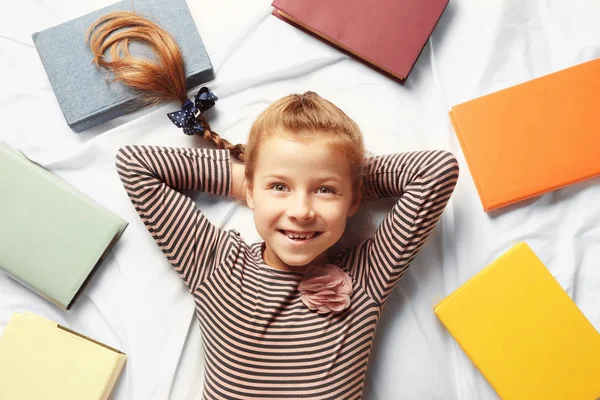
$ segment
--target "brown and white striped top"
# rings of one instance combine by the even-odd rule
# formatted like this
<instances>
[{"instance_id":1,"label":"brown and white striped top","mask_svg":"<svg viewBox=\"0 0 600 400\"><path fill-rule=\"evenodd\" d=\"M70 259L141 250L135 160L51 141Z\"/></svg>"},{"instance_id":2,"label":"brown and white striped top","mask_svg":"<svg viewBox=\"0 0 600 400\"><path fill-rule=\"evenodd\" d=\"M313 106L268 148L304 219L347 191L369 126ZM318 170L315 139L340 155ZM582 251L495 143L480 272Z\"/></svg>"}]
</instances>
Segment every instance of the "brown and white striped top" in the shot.
<instances>
[{"instance_id":1,"label":"brown and white striped top","mask_svg":"<svg viewBox=\"0 0 600 400\"><path fill-rule=\"evenodd\" d=\"M142 220L172 265L186 283L195 299L197 315L200 321L205 355L204 399L360 399L376 327L385 301L435 226L453 191L458 177L458 164L453 155L445 151L410 152L369 158L365 180L365 198L395 197L399 199L375 233L374 237L336 255L330 260L350 274L353 284L352 305L339 315L319 314L308 309L301 301L298 286L303 274L278 270L265 265L262 256L262 243L246 244L237 232L220 230L210 223L191 199L179 191L198 190L226 196L232 190L229 151L219 150L133 146L119 149L116 165L125 188Z\"/></svg>"}]
</instances>

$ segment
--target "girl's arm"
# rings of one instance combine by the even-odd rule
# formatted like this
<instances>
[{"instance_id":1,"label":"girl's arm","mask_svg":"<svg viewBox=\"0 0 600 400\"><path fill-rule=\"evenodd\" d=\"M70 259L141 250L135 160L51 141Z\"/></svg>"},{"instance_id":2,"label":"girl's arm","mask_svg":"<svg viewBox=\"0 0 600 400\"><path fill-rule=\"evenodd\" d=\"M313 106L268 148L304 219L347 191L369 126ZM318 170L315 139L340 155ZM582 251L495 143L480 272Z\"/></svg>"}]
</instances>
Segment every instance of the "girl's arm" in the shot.
<instances>
[{"instance_id":1,"label":"girl's arm","mask_svg":"<svg viewBox=\"0 0 600 400\"><path fill-rule=\"evenodd\" d=\"M403 275L413 259L433 230L451 196L457 182L459 170L457 160L449 151L420 151L373 157L368 159L364 184L364 199L373 199L387 197L400 198L378 228L374 236L347 252L342 253L338 262L349 270L350 274L372 299L380 304L384 304L395 285Z\"/></svg>"},{"instance_id":2,"label":"girl's arm","mask_svg":"<svg viewBox=\"0 0 600 400\"><path fill-rule=\"evenodd\" d=\"M245 166L241 164L237 164L231 163L232 184L230 196L231 197L245 204L246 202L246 194L247 188L245 174Z\"/></svg>"},{"instance_id":3,"label":"girl's arm","mask_svg":"<svg viewBox=\"0 0 600 400\"><path fill-rule=\"evenodd\" d=\"M219 229L209 222L196 206L192 199L179 192L185 190L198 190L224 196L231 195L232 179L229 151L225 150L155 147L147 146L128 146L118 150L116 162L117 170L124 186L136 210L152 236L169 261L193 292L215 268L239 248L235 235Z\"/></svg>"}]
</instances>

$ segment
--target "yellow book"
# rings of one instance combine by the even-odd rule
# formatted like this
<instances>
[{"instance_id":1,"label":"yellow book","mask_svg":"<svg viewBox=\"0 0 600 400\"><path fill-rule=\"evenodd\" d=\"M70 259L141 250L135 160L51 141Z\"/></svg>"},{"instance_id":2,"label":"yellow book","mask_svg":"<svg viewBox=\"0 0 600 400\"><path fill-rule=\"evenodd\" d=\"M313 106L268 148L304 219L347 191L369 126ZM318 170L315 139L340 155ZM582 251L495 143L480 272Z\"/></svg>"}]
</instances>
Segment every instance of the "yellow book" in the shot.
<instances>
[{"instance_id":1,"label":"yellow book","mask_svg":"<svg viewBox=\"0 0 600 400\"><path fill-rule=\"evenodd\" d=\"M11 318L0 340L0 399L37 400L103 400L108 399L126 361L125 354L61 326L54 322L31 313L16 313Z\"/></svg>"},{"instance_id":2,"label":"yellow book","mask_svg":"<svg viewBox=\"0 0 600 400\"><path fill-rule=\"evenodd\" d=\"M496 391L503 400L523 399L530 400L595 400L600 398L600 335L526 243L519 243L505 253L451 294L434 308L435 314Z\"/></svg>"}]
</instances>

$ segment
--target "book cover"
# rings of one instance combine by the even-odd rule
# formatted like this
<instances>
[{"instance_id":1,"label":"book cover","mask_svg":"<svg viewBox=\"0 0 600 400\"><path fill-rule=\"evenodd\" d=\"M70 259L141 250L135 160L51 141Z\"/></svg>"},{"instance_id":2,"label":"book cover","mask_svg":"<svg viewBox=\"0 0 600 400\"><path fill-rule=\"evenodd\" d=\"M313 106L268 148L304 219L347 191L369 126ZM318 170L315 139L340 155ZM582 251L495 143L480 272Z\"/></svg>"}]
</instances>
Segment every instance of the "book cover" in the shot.
<instances>
[{"instance_id":1,"label":"book cover","mask_svg":"<svg viewBox=\"0 0 600 400\"><path fill-rule=\"evenodd\" d=\"M0 143L0 180L3 190L0 199L0 244L0 269L38 294L65 310L69 310L91 278L94 271L127 227L128 223L51 172L36 164L4 143Z\"/></svg>"},{"instance_id":2,"label":"book cover","mask_svg":"<svg viewBox=\"0 0 600 400\"><path fill-rule=\"evenodd\" d=\"M377 68L401 80L406 79L448 3L448 0L390 0L374 2L351 0L274 0L272 4L275 15L307 30L336 46L350 53Z\"/></svg>"},{"instance_id":3,"label":"book cover","mask_svg":"<svg viewBox=\"0 0 600 400\"><path fill-rule=\"evenodd\" d=\"M31 312L13 314L0 339L0 399L36 400L104 400L108 399L120 375L127 358L124 353L64 327L52 321Z\"/></svg>"},{"instance_id":4,"label":"book cover","mask_svg":"<svg viewBox=\"0 0 600 400\"><path fill-rule=\"evenodd\" d=\"M485 212L510 205L600 174L600 146L597 141L600 130L600 99L598 95L600 91L600 59L596 59L453 106L450 116Z\"/></svg>"},{"instance_id":5,"label":"book cover","mask_svg":"<svg viewBox=\"0 0 600 400\"><path fill-rule=\"evenodd\" d=\"M119 82L112 82L112 77L106 69L99 68L93 64L93 54L85 42L86 32L90 25L103 15L117 11L134 11L140 15L156 23L172 35L179 47L183 57L187 88L189 89L214 79L214 71L208 54L204 46L185 0L137 0L133 2L125 0L58 25L33 34L32 38L53 90L68 125L73 131L78 133L100 124L140 109L140 104L136 101L138 97L135 90ZM136 56L153 57L152 51L144 44L136 42L130 44L131 53Z\"/></svg>"},{"instance_id":6,"label":"book cover","mask_svg":"<svg viewBox=\"0 0 600 400\"><path fill-rule=\"evenodd\" d=\"M439 303L434 309L435 314L502 399L509 400L519 399L528 400L534 399L557 400L571 399L594 400L600 397L600 335L528 245L523 242L514 246Z\"/></svg>"}]
</instances>

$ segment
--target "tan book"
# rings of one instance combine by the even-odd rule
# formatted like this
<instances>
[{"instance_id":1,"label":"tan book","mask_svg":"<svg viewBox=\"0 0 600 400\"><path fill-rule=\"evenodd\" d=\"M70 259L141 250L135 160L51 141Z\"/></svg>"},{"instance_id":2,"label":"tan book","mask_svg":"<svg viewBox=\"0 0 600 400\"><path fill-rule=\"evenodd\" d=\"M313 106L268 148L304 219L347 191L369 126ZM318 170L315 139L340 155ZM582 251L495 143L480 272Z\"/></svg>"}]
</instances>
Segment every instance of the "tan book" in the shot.
<instances>
[{"instance_id":1,"label":"tan book","mask_svg":"<svg viewBox=\"0 0 600 400\"><path fill-rule=\"evenodd\" d=\"M32 313L17 313L12 316L0 340L0 399L37 400L104 400L108 399L118 379L127 358L125 354L119 351L37 315Z\"/></svg>"}]
</instances>

